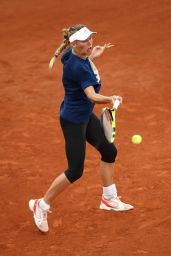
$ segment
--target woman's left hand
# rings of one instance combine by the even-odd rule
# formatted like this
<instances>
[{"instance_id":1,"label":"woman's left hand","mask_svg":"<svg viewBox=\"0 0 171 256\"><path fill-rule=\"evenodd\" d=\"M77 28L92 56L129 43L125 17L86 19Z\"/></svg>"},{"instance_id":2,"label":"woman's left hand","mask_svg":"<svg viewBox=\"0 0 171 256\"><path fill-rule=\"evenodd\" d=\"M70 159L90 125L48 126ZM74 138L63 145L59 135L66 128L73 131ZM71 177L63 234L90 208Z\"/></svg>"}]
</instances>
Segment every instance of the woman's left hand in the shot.
<instances>
[{"instance_id":1,"label":"woman's left hand","mask_svg":"<svg viewBox=\"0 0 171 256\"><path fill-rule=\"evenodd\" d=\"M102 45L104 46L95 46L92 51L91 55L89 57L92 61L93 59L98 57L102 55L105 50L110 48L114 46L115 45L110 44L112 43L108 43L106 44Z\"/></svg>"}]
</instances>

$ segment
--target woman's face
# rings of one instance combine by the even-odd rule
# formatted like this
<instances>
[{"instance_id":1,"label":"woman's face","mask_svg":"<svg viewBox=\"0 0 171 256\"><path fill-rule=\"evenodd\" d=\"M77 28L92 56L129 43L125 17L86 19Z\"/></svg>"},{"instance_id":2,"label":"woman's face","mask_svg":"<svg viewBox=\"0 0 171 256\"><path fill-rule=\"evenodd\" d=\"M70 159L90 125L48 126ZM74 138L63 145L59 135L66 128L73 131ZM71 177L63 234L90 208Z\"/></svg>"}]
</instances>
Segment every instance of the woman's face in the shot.
<instances>
[{"instance_id":1,"label":"woman's face","mask_svg":"<svg viewBox=\"0 0 171 256\"><path fill-rule=\"evenodd\" d=\"M89 38L83 41L76 40L76 41L72 43L72 48L77 55L83 58L85 58L89 56L91 54L92 50L93 40L91 35Z\"/></svg>"}]
</instances>

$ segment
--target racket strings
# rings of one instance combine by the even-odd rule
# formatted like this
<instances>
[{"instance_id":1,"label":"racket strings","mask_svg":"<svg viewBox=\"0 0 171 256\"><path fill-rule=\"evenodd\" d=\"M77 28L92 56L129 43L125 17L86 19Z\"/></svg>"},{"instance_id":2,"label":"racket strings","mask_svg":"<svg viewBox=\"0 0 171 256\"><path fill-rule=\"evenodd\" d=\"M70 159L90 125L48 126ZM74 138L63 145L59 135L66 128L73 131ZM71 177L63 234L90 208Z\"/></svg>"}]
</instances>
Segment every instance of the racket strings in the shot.
<instances>
[{"instance_id":1,"label":"racket strings","mask_svg":"<svg viewBox=\"0 0 171 256\"><path fill-rule=\"evenodd\" d=\"M101 114L101 122L103 127L104 133L108 141L111 143L114 141L115 135L115 109L112 109L107 108L103 109L103 110Z\"/></svg>"}]
</instances>

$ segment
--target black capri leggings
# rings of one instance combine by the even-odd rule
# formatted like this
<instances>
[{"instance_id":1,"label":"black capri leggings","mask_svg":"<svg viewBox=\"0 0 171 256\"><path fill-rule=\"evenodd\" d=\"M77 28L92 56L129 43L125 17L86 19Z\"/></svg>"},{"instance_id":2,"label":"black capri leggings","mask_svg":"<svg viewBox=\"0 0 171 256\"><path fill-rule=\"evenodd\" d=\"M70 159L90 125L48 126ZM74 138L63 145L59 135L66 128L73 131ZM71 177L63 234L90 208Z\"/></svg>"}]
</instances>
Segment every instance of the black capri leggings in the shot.
<instances>
[{"instance_id":1,"label":"black capri leggings","mask_svg":"<svg viewBox=\"0 0 171 256\"><path fill-rule=\"evenodd\" d=\"M94 113L89 117L89 120L83 124L75 124L65 120L60 116L60 122L64 136L65 140L65 144L66 154L68 162L68 169L64 172L69 181L72 183L81 177L83 173L86 145L86 141L98 150L101 155L101 160L108 163L113 163L115 160L117 154L117 150L114 144L109 143L106 139L102 128L99 120Z\"/></svg>"}]
</instances>

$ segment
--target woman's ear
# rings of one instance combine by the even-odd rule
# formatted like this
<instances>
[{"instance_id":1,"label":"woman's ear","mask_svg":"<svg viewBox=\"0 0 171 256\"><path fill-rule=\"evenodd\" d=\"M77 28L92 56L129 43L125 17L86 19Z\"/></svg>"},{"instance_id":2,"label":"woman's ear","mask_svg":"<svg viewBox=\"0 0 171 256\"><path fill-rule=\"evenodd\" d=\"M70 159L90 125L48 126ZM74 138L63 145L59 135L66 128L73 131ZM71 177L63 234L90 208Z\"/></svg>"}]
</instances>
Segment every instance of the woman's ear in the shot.
<instances>
[{"instance_id":1,"label":"woman's ear","mask_svg":"<svg viewBox=\"0 0 171 256\"><path fill-rule=\"evenodd\" d=\"M71 48L75 49L76 45L76 41L75 41L71 43L70 44Z\"/></svg>"}]
</instances>

